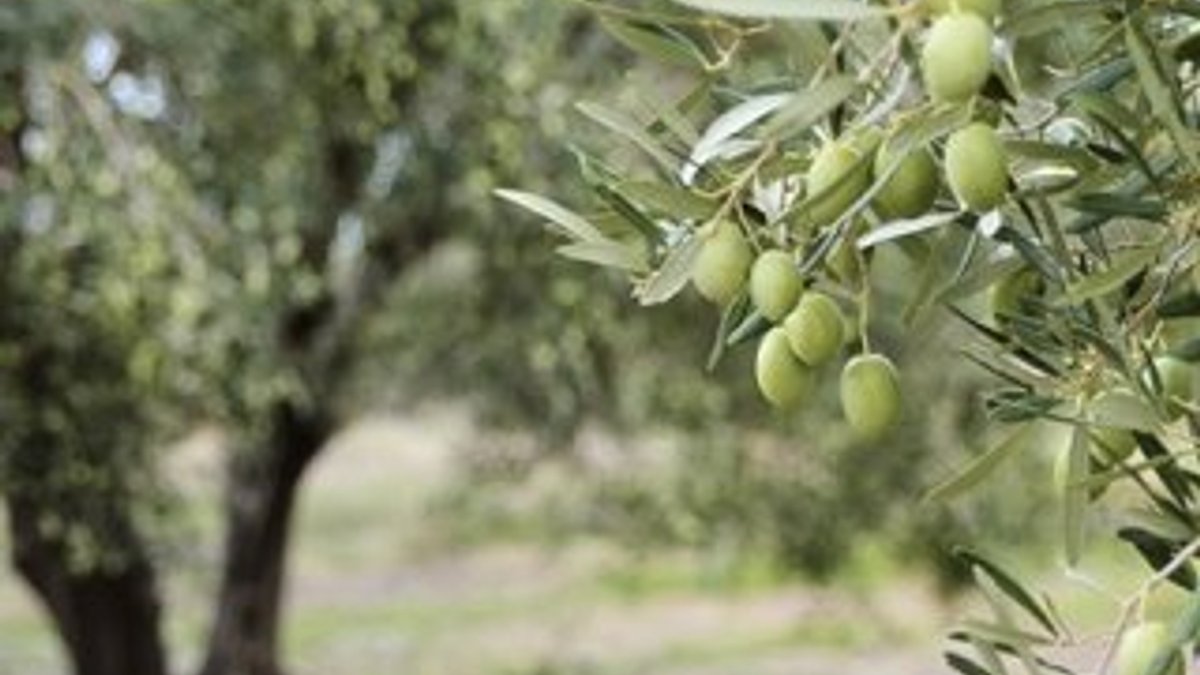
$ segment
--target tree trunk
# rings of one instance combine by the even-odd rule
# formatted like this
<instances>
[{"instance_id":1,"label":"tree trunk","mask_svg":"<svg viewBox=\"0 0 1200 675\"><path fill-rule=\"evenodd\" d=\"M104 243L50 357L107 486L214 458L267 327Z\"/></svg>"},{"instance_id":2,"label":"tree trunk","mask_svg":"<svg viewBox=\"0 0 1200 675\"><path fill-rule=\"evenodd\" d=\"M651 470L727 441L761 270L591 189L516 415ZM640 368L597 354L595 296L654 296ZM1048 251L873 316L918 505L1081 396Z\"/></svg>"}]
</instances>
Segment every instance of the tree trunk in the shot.
<instances>
[{"instance_id":1,"label":"tree trunk","mask_svg":"<svg viewBox=\"0 0 1200 675\"><path fill-rule=\"evenodd\" d=\"M77 573L71 569L67 551L61 543L45 538L38 527L43 512L30 500L11 496L7 499L13 544L12 563L48 609L66 649L76 675L166 675L167 668L160 630L160 610L155 573L141 540L134 536L132 526L123 518L115 525L128 535L122 543L125 564L116 570L97 570Z\"/></svg>"},{"instance_id":2,"label":"tree trunk","mask_svg":"<svg viewBox=\"0 0 1200 675\"><path fill-rule=\"evenodd\" d=\"M279 675L282 671L279 658L279 623L289 531L298 489L303 473L331 433L331 425L321 416L297 411L293 405L284 403L272 415L266 447L260 452L238 452L230 460L226 508L226 546L215 621L201 675Z\"/></svg>"}]
</instances>

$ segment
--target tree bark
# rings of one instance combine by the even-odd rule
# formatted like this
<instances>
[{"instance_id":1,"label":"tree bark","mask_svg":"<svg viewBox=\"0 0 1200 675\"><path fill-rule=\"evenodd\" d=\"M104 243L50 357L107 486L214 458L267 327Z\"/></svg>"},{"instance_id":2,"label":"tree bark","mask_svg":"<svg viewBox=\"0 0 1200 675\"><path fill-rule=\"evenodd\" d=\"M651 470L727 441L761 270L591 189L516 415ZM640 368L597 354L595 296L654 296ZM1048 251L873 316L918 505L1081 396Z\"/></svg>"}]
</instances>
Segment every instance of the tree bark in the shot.
<instances>
[{"instance_id":1,"label":"tree bark","mask_svg":"<svg viewBox=\"0 0 1200 675\"><path fill-rule=\"evenodd\" d=\"M114 525L127 534L123 543L124 564L117 570L100 569L78 573L71 569L67 549L60 543L43 536L38 525L43 512L34 501L10 495L7 500L13 544L12 559L14 566L46 606L63 642L76 675L165 675L168 670L160 630L160 610L155 573L143 544L134 534L132 526L123 517Z\"/></svg>"},{"instance_id":2,"label":"tree bark","mask_svg":"<svg viewBox=\"0 0 1200 675\"><path fill-rule=\"evenodd\" d=\"M230 459L226 508L226 546L215 619L201 675L278 675L283 672L279 656L280 615L289 532L298 489L305 470L331 434L332 424L320 415L299 411L291 404L281 403L272 416L267 445L262 452L240 452Z\"/></svg>"}]
</instances>

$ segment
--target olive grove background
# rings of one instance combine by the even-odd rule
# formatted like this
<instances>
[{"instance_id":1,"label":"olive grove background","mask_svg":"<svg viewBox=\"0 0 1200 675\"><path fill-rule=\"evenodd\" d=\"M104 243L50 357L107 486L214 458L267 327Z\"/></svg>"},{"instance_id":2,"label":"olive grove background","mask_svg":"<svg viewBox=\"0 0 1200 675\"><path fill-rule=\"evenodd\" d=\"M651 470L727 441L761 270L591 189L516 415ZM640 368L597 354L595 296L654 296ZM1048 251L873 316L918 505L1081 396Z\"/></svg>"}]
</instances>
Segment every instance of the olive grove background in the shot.
<instances>
[{"instance_id":1,"label":"olive grove background","mask_svg":"<svg viewBox=\"0 0 1200 675\"><path fill-rule=\"evenodd\" d=\"M757 401L746 355L734 355L710 375L704 371L714 325L697 325L694 297L648 313L638 309L621 277L559 258L534 220L491 197L498 186L579 196L582 158L617 153L571 102L639 90L624 83L658 79L663 100L679 95L668 76L636 58L637 26L564 0L38 0L0 4L0 485L7 525L0 544L12 565L0 574L0 673L259 675L279 673L572 673L863 672L883 659L895 674L937 668L936 635L956 610L963 573L950 545L1003 546L1034 570L1054 563L1042 550L1046 486L1012 471L963 505L917 507L920 494L959 460L980 422L976 394L985 376L945 358L959 340L954 327L885 321L884 339L905 363L907 412L902 428L880 444L859 443L844 429L832 393L802 414L782 417ZM898 288L914 273L901 256L879 260L875 272ZM651 111L663 101L629 99L626 107ZM879 303L898 318L903 303Z\"/></svg>"}]
</instances>

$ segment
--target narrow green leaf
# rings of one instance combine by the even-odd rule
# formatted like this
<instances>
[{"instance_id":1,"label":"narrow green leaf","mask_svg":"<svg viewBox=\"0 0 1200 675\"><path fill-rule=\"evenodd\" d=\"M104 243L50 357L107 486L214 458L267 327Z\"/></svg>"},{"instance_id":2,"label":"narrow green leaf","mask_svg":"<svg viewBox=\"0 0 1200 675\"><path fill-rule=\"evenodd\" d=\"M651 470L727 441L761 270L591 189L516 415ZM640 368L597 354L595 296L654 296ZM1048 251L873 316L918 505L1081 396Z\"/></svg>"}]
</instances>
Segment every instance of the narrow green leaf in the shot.
<instances>
[{"instance_id":1,"label":"narrow green leaf","mask_svg":"<svg viewBox=\"0 0 1200 675\"><path fill-rule=\"evenodd\" d=\"M1074 425L1072 430L1067 470L1067 482L1063 518L1066 562L1071 567L1077 566L1082 552L1086 524L1085 519L1088 497L1088 493L1085 484L1088 478L1089 467L1088 456L1088 437L1086 428L1080 425Z\"/></svg>"},{"instance_id":2,"label":"narrow green leaf","mask_svg":"<svg viewBox=\"0 0 1200 675\"><path fill-rule=\"evenodd\" d=\"M827 116L858 90L860 86L854 77L847 75L838 75L825 80L791 96L787 102L764 126L759 134L759 138L768 139L793 137L804 132Z\"/></svg>"},{"instance_id":3,"label":"narrow green leaf","mask_svg":"<svg viewBox=\"0 0 1200 675\"><path fill-rule=\"evenodd\" d=\"M1162 201L1155 199L1148 199L1109 193L1086 193L1081 194L1066 202L1067 206L1081 212L1100 214L1109 217L1124 217L1155 221L1161 221L1167 214L1167 207Z\"/></svg>"},{"instance_id":4,"label":"narrow green leaf","mask_svg":"<svg viewBox=\"0 0 1200 675\"><path fill-rule=\"evenodd\" d=\"M885 16L885 11L860 0L673 0L677 3L702 11L746 18L768 19L772 18L831 21L854 21Z\"/></svg>"},{"instance_id":5,"label":"narrow green leaf","mask_svg":"<svg viewBox=\"0 0 1200 675\"><path fill-rule=\"evenodd\" d=\"M1158 245L1151 245L1146 247L1125 251L1114 257L1111 265L1103 271L1085 277L1069 285L1062 299L1064 304L1078 304L1088 300L1100 297L1118 289L1127 281L1139 273L1154 261L1160 252Z\"/></svg>"},{"instance_id":6,"label":"narrow green leaf","mask_svg":"<svg viewBox=\"0 0 1200 675\"><path fill-rule=\"evenodd\" d=\"M857 240L856 244L859 249L864 250L871 248L880 244L908 237L941 227L956 220L961 214L957 212L940 212L926 215L911 219L893 221L883 224Z\"/></svg>"},{"instance_id":7,"label":"narrow green leaf","mask_svg":"<svg viewBox=\"0 0 1200 675\"><path fill-rule=\"evenodd\" d=\"M790 93L770 93L747 99L720 115L711 122L689 154L684 181L691 182L689 176L719 154L728 141L786 104L792 98Z\"/></svg>"},{"instance_id":8,"label":"narrow green leaf","mask_svg":"<svg viewBox=\"0 0 1200 675\"><path fill-rule=\"evenodd\" d=\"M702 197L691 191L665 183L641 181L622 182L617 186L617 190L631 200L656 213L675 218L706 220L717 210L717 203L713 200Z\"/></svg>"},{"instance_id":9,"label":"narrow green leaf","mask_svg":"<svg viewBox=\"0 0 1200 675\"><path fill-rule=\"evenodd\" d=\"M587 241L580 241L560 246L555 251L561 255L568 258L601 266L614 268L634 272L645 272L647 268L644 260L637 252L626 245L610 241L597 242Z\"/></svg>"},{"instance_id":10,"label":"narrow green leaf","mask_svg":"<svg viewBox=\"0 0 1200 675\"><path fill-rule=\"evenodd\" d=\"M637 120L626 114L598 103L585 101L577 104L577 109L592 120L627 139L654 159L666 172L673 172L676 167L675 159Z\"/></svg>"},{"instance_id":11,"label":"narrow green leaf","mask_svg":"<svg viewBox=\"0 0 1200 675\"><path fill-rule=\"evenodd\" d=\"M764 334L771 328L772 324L768 319L755 309L747 315L742 322L731 331L726 341L726 346L731 347L759 337Z\"/></svg>"},{"instance_id":12,"label":"narrow green leaf","mask_svg":"<svg viewBox=\"0 0 1200 675\"><path fill-rule=\"evenodd\" d=\"M546 198L531 193L508 189L497 189L493 193L498 197L540 215L559 227L562 234L585 241L600 242L609 240L599 230L579 215Z\"/></svg>"},{"instance_id":13,"label":"narrow green leaf","mask_svg":"<svg viewBox=\"0 0 1200 675\"><path fill-rule=\"evenodd\" d=\"M976 663L969 658L953 652L946 652L945 657L946 663L952 668L963 675L994 675L995 671L986 668Z\"/></svg>"},{"instance_id":14,"label":"narrow green leaf","mask_svg":"<svg viewBox=\"0 0 1200 675\"><path fill-rule=\"evenodd\" d=\"M1049 631L1052 636L1058 636L1058 629L1046 610L1022 584L1010 573L998 564L975 551L965 548L961 548L955 551L955 555L980 568L994 581L998 589L1024 609Z\"/></svg>"},{"instance_id":15,"label":"narrow green leaf","mask_svg":"<svg viewBox=\"0 0 1200 675\"><path fill-rule=\"evenodd\" d=\"M930 490L923 498L925 502L950 500L972 488L989 475L1006 459L1027 447L1032 433L1032 425L1025 425L972 461L957 474Z\"/></svg>"},{"instance_id":16,"label":"narrow green leaf","mask_svg":"<svg viewBox=\"0 0 1200 675\"><path fill-rule=\"evenodd\" d=\"M1171 562L1182 547L1179 542L1166 539L1151 531L1136 527L1123 527L1117 533L1119 538L1130 543L1152 569L1157 572L1163 569ZM1196 572L1189 563L1174 571L1168 578L1173 583L1184 589L1196 590L1197 586Z\"/></svg>"},{"instance_id":17,"label":"narrow green leaf","mask_svg":"<svg viewBox=\"0 0 1200 675\"><path fill-rule=\"evenodd\" d=\"M1140 25L1131 18L1125 21L1125 41L1142 90L1150 104L1152 111L1169 132L1184 156L1194 169L1200 169L1200 154L1197 150L1194 132L1187 127L1181 116L1181 106L1174 86L1162 69L1152 41L1143 33Z\"/></svg>"},{"instance_id":18,"label":"narrow green leaf","mask_svg":"<svg viewBox=\"0 0 1200 675\"><path fill-rule=\"evenodd\" d=\"M718 365L729 345L728 338L748 313L752 315L756 313L749 301L747 296L743 295L736 301L729 304L722 313L711 347L706 367L707 372L713 372Z\"/></svg>"},{"instance_id":19,"label":"narrow green leaf","mask_svg":"<svg viewBox=\"0 0 1200 675\"><path fill-rule=\"evenodd\" d=\"M651 273L649 277L635 289L635 295L643 305L661 304L675 297L687 284L695 261L701 249L704 237L694 233L685 240L678 244L670 251L659 269Z\"/></svg>"},{"instance_id":20,"label":"narrow green leaf","mask_svg":"<svg viewBox=\"0 0 1200 675\"><path fill-rule=\"evenodd\" d=\"M706 60L698 48L683 36L662 26L619 19L612 16L602 16L600 20L603 27L619 41L637 53L665 63L689 69L703 69Z\"/></svg>"}]
</instances>

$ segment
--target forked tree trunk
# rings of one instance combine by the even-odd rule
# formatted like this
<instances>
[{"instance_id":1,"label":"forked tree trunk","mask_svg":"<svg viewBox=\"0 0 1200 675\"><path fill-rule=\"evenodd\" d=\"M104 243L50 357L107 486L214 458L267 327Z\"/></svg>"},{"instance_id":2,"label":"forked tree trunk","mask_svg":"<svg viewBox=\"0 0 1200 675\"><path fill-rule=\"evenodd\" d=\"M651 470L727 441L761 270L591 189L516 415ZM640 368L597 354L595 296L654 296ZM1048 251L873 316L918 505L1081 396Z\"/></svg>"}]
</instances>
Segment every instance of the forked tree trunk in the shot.
<instances>
[{"instance_id":1,"label":"forked tree trunk","mask_svg":"<svg viewBox=\"0 0 1200 675\"><path fill-rule=\"evenodd\" d=\"M48 609L76 675L166 675L166 660L160 632L160 607L155 573L143 544L123 516L113 516L120 520L112 524L120 534L124 565L116 570L99 570L76 573L71 569L67 551L61 543L44 537L39 526L43 513L34 502L11 495L7 500L13 546L13 565Z\"/></svg>"},{"instance_id":2,"label":"forked tree trunk","mask_svg":"<svg viewBox=\"0 0 1200 675\"><path fill-rule=\"evenodd\" d=\"M298 412L293 406L283 404L272 417L272 428L265 448L237 454L230 460L226 508L226 546L215 619L201 675L279 675L282 671L279 656L280 615L289 532L299 485L305 470L330 435L331 425L321 417Z\"/></svg>"}]
</instances>

